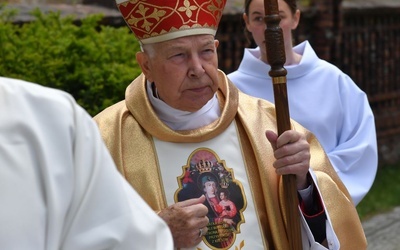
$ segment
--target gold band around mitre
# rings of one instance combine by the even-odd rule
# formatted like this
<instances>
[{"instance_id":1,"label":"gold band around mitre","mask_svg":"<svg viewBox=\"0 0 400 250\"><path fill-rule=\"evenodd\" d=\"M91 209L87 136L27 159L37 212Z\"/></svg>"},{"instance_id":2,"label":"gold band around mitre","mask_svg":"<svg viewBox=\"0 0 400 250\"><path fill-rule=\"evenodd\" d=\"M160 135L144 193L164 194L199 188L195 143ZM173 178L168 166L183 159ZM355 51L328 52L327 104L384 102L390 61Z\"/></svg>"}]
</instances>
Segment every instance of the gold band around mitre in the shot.
<instances>
[{"instance_id":1,"label":"gold band around mitre","mask_svg":"<svg viewBox=\"0 0 400 250\"><path fill-rule=\"evenodd\" d=\"M116 0L117 6L128 26L142 44L157 43L181 37L195 35L206 34L215 35L227 0L132 0L128 1L124 0Z\"/></svg>"}]
</instances>

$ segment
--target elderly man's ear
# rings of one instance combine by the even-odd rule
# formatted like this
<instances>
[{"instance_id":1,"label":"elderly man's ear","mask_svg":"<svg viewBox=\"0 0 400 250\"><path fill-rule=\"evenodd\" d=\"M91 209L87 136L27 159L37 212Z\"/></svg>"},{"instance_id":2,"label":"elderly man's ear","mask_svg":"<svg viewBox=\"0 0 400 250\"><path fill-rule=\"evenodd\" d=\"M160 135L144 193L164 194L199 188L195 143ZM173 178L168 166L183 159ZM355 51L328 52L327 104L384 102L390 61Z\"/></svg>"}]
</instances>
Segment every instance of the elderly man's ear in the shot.
<instances>
[{"instance_id":1,"label":"elderly man's ear","mask_svg":"<svg viewBox=\"0 0 400 250\"><path fill-rule=\"evenodd\" d=\"M142 71L148 81L153 82L152 76L149 63L149 57L146 53L141 51L136 53L136 59L141 68Z\"/></svg>"},{"instance_id":2,"label":"elderly man's ear","mask_svg":"<svg viewBox=\"0 0 400 250\"><path fill-rule=\"evenodd\" d=\"M214 40L215 46L217 49L219 45L219 40L214 39L216 40Z\"/></svg>"}]
</instances>

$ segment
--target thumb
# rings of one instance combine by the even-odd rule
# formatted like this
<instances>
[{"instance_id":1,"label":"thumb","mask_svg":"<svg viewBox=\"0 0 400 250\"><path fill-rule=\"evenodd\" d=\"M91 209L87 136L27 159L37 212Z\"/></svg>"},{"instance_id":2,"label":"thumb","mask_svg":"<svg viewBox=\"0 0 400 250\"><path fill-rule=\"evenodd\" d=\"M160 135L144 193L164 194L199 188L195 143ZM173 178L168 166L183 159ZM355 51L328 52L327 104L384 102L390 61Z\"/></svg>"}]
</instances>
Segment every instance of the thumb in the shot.
<instances>
[{"instance_id":1,"label":"thumb","mask_svg":"<svg viewBox=\"0 0 400 250\"><path fill-rule=\"evenodd\" d=\"M206 196L202 195L198 198L194 198L190 199L180 202L180 206L182 207L186 207L198 204L201 204L205 202L205 197Z\"/></svg>"},{"instance_id":2,"label":"thumb","mask_svg":"<svg viewBox=\"0 0 400 250\"><path fill-rule=\"evenodd\" d=\"M276 145L278 136L276 133L270 130L267 130L265 133L265 134L273 149L275 151L277 147Z\"/></svg>"}]
</instances>

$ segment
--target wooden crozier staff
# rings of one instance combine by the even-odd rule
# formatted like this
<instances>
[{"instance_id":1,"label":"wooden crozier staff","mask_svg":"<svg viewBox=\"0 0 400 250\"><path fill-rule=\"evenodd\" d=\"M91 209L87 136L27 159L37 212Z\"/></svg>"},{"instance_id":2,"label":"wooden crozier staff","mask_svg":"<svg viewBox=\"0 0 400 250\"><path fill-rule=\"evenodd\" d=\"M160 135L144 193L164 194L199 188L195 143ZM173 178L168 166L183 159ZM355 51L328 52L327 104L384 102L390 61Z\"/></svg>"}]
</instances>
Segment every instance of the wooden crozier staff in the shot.
<instances>
[{"instance_id":1,"label":"wooden crozier staff","mask_svg":"<svg viewBox=\"0 0 400 250\"><path fill-rule=\"evenodd\" d=\"M278 131L278 135L280 135L285 131L291 129L288 102L286 82L286 76L287 72L284 66L286 59L285 55L283 35L282 30L279 25L280 21L279 10L277 0L264 0L265 16L266 27L265 34L266 49L268 62L271 67L269 74L272 77ZM296 176L292 174L290 175L283 175L283 184L285 204L284 209L284 215L289 242L290 250L301 250L302 248L300 221L298 209L298 200L296 180Z\"/></svg>"}]
</instances>

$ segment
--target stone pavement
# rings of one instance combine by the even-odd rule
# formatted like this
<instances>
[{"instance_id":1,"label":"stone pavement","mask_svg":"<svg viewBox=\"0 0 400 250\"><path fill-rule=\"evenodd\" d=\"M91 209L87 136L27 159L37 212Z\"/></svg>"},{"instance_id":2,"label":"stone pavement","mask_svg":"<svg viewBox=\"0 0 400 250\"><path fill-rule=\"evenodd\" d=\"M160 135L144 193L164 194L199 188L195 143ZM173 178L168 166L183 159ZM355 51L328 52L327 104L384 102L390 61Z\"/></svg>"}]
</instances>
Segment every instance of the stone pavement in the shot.
<instances>
[{"instance_id":1,"label":"stone pavement","mask_svg":"<svg viewBox=\"0 0 400 250\"><path fill-rule=\"evenodd\" d=\"M392 210L386 213L380 214L362 222L363 227L367 238L368 244L368 250L400 250L400 207L397 207Z\"/></svg>"}]
</instances>

